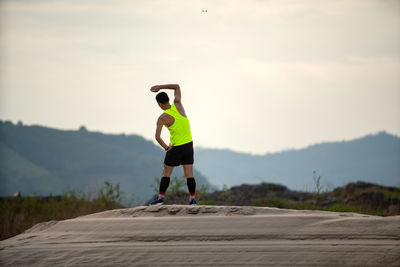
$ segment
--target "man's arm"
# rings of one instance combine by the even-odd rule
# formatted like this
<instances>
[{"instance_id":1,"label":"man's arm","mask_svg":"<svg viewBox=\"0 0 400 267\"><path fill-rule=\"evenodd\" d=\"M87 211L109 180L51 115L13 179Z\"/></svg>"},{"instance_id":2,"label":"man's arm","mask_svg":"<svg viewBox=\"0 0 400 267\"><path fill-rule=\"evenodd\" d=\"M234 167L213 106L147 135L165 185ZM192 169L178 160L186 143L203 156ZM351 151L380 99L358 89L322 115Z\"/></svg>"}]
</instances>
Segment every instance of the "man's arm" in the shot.
<instances>
[{"instance_id":1,"label":"man's arm","mask_svg":"<svg viewBox=\"0 0 400 267\"><path fill-rule=\"evenodd\" d=\"M157 92L162 89L170 89L174 90L174 103L177 104L175 103L181 104L181 93L180 86L177 84L165 84L163 85L158 85L151 87L150 91L151 90L153 92Z\"/></svg>"},{"instance_id":2,"label":"man's arm","mask_svg":"<svg viewBox=\"0 0 400 267\"><path fill-rule=\"evenodd\" d=\"M173 145L166 145L166 144L161 137L161 133L163 125L164 125L162 116L160 116L157 121L157 127L156 129L155 138L160 145L164 150L168 151L172 149Z\"/></svg>"}]
</instances>

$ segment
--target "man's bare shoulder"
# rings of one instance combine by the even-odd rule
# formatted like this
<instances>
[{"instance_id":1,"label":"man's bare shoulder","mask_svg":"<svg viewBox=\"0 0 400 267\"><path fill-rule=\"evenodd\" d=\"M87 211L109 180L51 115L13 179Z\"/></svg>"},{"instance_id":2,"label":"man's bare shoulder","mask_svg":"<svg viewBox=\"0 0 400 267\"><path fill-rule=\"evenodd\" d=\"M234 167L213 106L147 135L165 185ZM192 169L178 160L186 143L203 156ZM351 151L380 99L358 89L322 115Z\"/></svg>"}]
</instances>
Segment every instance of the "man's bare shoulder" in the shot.
<instances>
[{"instance_id":1,"label":"man's bare shoulder","mask_svg":"<svg viewBox=\"0 0 400 267\"><path fill-rule=\"evenodd\" d=\"M166 113L164 113L160 115L157 121L158 124L169 125L170 125L174 122L174 118L170 115Z\"/></svg>"},{"instance_id":2,"label":"man's bare shoulder","mask_svg":"<svg viewBox=\"0 0 400 267\"><path fill-rule=\"evenodd\" d=\"M158 121L165 121L163 120L167 119L168 114L167 113L163 113L158 117Z\"/></svg>"},{"instance_id":3,"label":"man's bare shoulder","mask_svg":"<svg viewBox=\"0 0 400 267\"><path fill-rule=\"evenodd\" d=\"M184 108L182 104L180 103L175 103L175 105L178 111L182 116L186 117L186 113Z\"/></svg>"}]
</instances>

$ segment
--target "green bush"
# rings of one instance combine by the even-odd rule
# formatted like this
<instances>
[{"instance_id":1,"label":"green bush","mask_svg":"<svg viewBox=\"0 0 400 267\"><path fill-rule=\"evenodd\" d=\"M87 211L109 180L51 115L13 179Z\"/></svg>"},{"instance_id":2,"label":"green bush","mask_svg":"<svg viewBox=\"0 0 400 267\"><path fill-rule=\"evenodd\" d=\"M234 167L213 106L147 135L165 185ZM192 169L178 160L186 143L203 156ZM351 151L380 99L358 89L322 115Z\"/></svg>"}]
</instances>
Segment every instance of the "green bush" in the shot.
<instances>
[{"instance_id":1,"label":"green bush","mask_svg":"<svg viewBox=\"0 0 400 267\"><path fill-rule=\"evenodd\" d=\"M123 208L123 204L120 204L123 199L123 194L120 190L119 184L113 185L106 180L95 197L91 199L85 194L70 190L66 191L62 196L55 197L51 196L46 198L33 196L29 196L12 198L5 198L0 201L0 219L2 223L0 225L0 240L8 238L23 232L38 223L53 220L63 220L110 209Z\"/></svg>"}]
</instances>

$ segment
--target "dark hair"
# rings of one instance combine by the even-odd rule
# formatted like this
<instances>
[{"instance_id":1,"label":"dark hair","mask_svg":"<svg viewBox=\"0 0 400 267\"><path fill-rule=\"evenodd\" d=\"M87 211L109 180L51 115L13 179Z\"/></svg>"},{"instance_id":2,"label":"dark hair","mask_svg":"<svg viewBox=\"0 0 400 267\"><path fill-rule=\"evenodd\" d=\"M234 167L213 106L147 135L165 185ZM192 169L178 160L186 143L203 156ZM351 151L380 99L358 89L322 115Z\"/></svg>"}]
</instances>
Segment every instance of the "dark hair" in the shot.
<instances>
[{"instance_id":1,"label":"dark hair","mask_svg":"<svg viewBox=\"0 0 400 267\"><path fill-rule=\"evenodd\" d=\"M167 103L169 102L169 98L167 94L165 92L161 92L157 94L156 97L157 102L159 102L163 104Z\"/></svg>"}]
</instances>

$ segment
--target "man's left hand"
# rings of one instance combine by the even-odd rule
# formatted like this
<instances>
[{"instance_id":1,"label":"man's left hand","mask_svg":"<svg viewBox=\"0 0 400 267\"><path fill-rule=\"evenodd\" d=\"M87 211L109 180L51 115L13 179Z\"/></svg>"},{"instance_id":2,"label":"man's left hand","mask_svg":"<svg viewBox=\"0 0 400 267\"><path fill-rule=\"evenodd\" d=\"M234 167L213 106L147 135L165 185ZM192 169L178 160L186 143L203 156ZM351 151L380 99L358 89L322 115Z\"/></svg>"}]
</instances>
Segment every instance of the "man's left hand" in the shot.
<instances>
[{"instance_id":1,"label":"man's left hand","mask_svg":"<svg viewBox=\"0 0 400 267\"><path fill-rule=\"evenodd\" d=\"M158 92L160 89L161 88L157 85L153 86L152 86L150 90L152 92Z\"/></svg>"}]
</instances>

